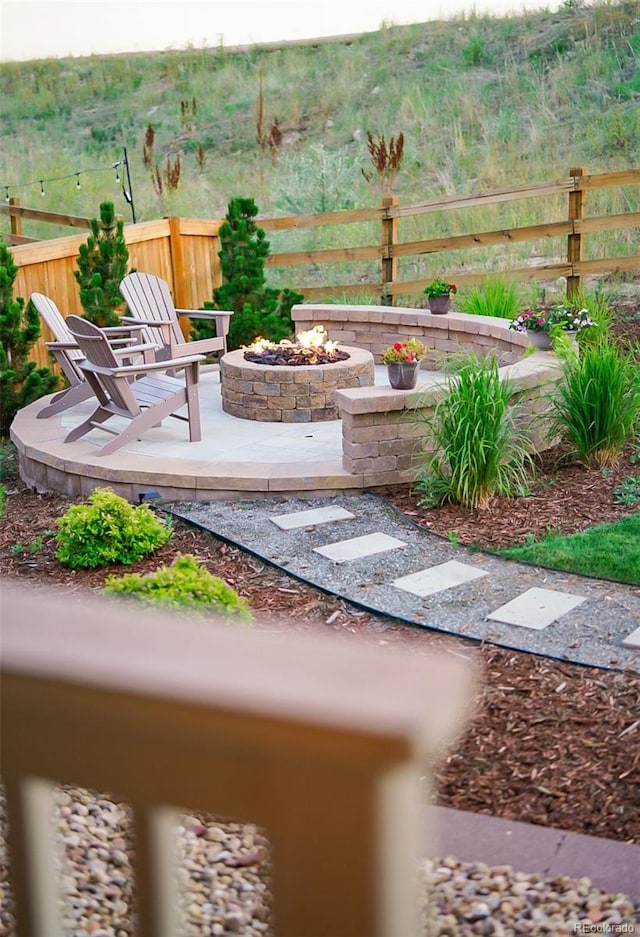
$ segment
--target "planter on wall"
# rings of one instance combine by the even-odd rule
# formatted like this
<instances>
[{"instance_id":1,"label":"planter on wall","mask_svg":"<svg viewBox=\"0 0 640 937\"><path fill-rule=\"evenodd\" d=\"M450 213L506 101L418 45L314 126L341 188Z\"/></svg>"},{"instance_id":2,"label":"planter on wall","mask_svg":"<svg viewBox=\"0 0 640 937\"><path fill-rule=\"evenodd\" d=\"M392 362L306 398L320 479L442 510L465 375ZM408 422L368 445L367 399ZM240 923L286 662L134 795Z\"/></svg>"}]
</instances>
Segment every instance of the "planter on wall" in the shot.
<instances>
[{"instance_id":1,"label":"planter on wall","mask_svg":"<svg viewBox=\"0 0 640 937\"><path fill-rule=\"evenodd\" d=\"M416 386L419 367L419 362L397 362L387 365L389 382L392 388L402 390L411 390Z\"/></svg>"},{"instance_id":2,"label":"planter on wall","mask_svg":"<svg viewBox=\"0 0 640 937\"><path fill-rule=\"evenodd\" d=\"M548 332L540 332L527 330L527 337L530 343L536 348L540 350L549 350L551 347L551 338Z\"/></svg>"},{"instance_id":3,"label":"planter on wall","mask_svg":"<svg viewBox=\"0 0 640 937\"><path fill-rule=\"evenodd\" d=\"M443 294L445 295L431 296L428 297L428 302L429 308L432 314L445 314L450 310L451 304L451 299L449 294Z\"/></svg>"}]
</instances>

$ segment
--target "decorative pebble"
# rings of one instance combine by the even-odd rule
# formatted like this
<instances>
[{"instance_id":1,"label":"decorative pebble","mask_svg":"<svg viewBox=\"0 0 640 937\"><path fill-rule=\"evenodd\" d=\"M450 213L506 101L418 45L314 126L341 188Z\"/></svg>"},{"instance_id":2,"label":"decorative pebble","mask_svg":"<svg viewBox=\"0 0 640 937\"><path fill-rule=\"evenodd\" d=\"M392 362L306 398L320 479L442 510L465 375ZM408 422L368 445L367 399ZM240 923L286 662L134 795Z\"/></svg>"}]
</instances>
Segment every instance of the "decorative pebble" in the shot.
<instances>
[{"instance_id":1,"label":"decorative pebble","mask_svg":"<svg viewBox=\"0 0 640 937\"><path fill-rule=\"evenodd\" d=\"M621 894L605 894L584 877L576 881L560 875L548 880L501 865L492 868L483 863L464 863L451 855L422 863L418 874L425 933L432 937L511 937L517 935L564 937L576 921L589 921L595 927L633 925L640 915L640 901ZM239 933L244 937L270 937L272 933L269 889L270 854L267 836L253 824L243 825L206 817L184 816L177 830L178 865L176 873L179 886L184 937L225 937ZM64 933L74 937L133 937L133 846L131 812L124 806L83 790L56 788L56 820L61 847L62 910ZM10 901L8 864L4 838L4 803L0 792L0 937L15 937Z\"/></svg>"}]
</instances>

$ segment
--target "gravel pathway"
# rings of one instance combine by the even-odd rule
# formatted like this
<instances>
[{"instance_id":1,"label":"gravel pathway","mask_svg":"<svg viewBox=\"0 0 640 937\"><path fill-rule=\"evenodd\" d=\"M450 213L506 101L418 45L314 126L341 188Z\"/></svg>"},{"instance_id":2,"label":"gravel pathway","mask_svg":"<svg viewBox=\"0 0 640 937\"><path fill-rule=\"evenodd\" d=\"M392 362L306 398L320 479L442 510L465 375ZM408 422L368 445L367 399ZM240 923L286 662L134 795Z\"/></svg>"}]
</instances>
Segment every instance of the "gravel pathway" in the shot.
<instances>
[{"instance_id":1,"label":"gravel pathway","mask_svg":"<svg viewBox=\"0 0 640 937\"><path fill-rule=\"evenodd\" d=\"M424 937L463 937L467 935L558 935L597 933L640 934L640 898L608 893L593 887L589 879L571 879L563 876L550 879L513 870L510 866L489 867L482 863L462 863L452 856L422 862L418 874ZM272 935L269 891L270 853L268 840L257 826L223 822L207 817L183 816L177 831L178 871L184 925L179 937L203 937L237 935L260 937ZM65 937L133 937L132 914L131 820L127 808L104 797L73 788L59 788L55 790L56 820L64 895L62 906ZM0 937L14 937L6 849L0 837Z\"/></svg>"},{"instance_id":2,"label":"gravel pathway","mask_svg":"<svg viewBox=\"0 0 640 937\"><path fill-rule=\"evenodd\" d=\"M633 586L589 578L512 561L452 543L411 522L384 499L368 493L355 495L339 493L332 497L287 498L160 504L163 509L252 553L300 579L355 604L418 626L507 647L592 666L640 672L640 653L622 643L640 623L640 591ZM513 625L490 618L491 613L532 589L542 589L553 595L567 593L580 597L580 603L541 630ZM422 597L394 587L394 579L454 561L481 573L480 578ZM345 562L336 562L315 552L344 539L366 537L374 532L399 541L404 546ZM335 522L281 530L271 517L331 507L353 515Z\"/></svg>"}]
</instances>

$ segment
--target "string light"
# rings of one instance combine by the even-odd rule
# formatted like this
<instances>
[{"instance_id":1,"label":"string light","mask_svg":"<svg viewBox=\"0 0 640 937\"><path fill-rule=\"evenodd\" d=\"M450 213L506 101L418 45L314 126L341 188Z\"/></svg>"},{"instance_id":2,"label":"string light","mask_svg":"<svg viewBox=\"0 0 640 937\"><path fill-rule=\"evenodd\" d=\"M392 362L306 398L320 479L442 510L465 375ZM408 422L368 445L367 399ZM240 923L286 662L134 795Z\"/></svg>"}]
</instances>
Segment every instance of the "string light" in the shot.
<instances>
[{"instance_id":1,"label":"string light","mask_svg":"<svg viewBox=\"0 0 640 937\"><path fill-rule=\"evenodd\" d=\"M55 177L39 179L24 183L4 185L0 185L0 189L5 188L5 200L9 202L10 192L17 190L24 189L39 184L41 197L46 195L45 184L75 178L76 182L76 189L80 190L82 187L80 176L84 174L92 173L96 173L115 170L116 174L115 179L115 183L120 183L121 177L119 167L125 163L121 160L112 164L108 167L92 167Z\"/></svg>"},{"instance_id":2,"label":"string light","mask_svg":"<svg viewBox=\"0 0 640 937\"><path fill-rule=\"evenodd\" d=\"M46 196L45 183L51 183L75 178L77 191L82 188L80 176L88 173L111 172L115 171L115 182L120 185L123 174L129 186L129 191L122 189L124 198L131 207L133 220L135 224L135 209L133 203L133 197L131 193L131 181L126 146L123 150L123 159L117 161L106 167L92 167L80 170L76 170L67 174L55 177L38 179L29 182L16 184L0 184L0 189L5 188L5 201L10 202L10 193L14 190L24 189L39 184L41 197ZM124 167L124 174L120 173L120 166Z\"/></svg>"}]
</instances>

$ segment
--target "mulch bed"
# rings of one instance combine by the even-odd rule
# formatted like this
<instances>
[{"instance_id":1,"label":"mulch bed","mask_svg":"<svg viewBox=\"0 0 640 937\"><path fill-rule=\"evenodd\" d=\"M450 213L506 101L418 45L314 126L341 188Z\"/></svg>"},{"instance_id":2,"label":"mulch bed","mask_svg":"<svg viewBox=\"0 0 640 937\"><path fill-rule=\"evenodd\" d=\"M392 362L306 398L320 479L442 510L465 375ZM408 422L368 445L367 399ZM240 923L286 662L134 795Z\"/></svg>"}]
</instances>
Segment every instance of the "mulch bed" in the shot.
<instances>
[{"instance_id":1,"label":"mulch bed","mask_svg":"<svg viewBox=\"0 0 640 937\"><path fill-rule=\"evenodd\" d=\"M375 635L380 644L415 644L420 651L446 646L478 662L483 676L475 717L437 772L437 804L629 842L640 842L640 676L590 668L439 635L364 613L295 580L203 532L177 522L172 542L127 570L145 572L170 563L178 553L193 553L213 572L250 600L261 627L277 621L281 627ZM507 504L497 502L474 518L452 509L419 510L407 486L384 490L388 499L440 534L456 528L463 542L481 543L489 530L492 546L517 528L520 534L543 529L548 521L565 532L631 512L631 508L611 505L610 490L619 473L598 481L589 471L577 477L575 465L557 471L552 508L541 495L534 510L514 499ZM26 583L45 584L78 594L99 592L108 575L121 575L123 567L71 571L55 559L54 523L72 502L56 494L40 495L17 486L9 495L6 516L0 527L0 575ZM582 499L576 491L576 480L585 479ZM629 474L629 463L623 462L620 475ZM499 521L501 537L492 532Z\"/></svg>"},{"instance_id":2,"label":"mulch bed","mask_svg":"<svg viewBox=\"0 0 640 937\"><path fill-rule=\"evenodd\" d=\"M418 651L446 647L479 663L483 677L474 717L437 771L437 801L440 805L640 844L640 677L636 674L590 668L448 637L369 615L297 581L200 531L177 522L172 542L125 571L147 572L172 562L178 553L193 553L214 573L250 599L260 627L276 620L282 628L374 634L381 645L413 644ZM640 463L633 463L631 450L611 470L586 469L571 461L561 447L542 455L538 467L538 479L527 497L493 499L486 510L471 511L454 506L431 509L421 506L409 485L380 489L380 493L417 523L444 537L454 532L461 543L490 548L521 542L530 534L538 537L548 530L567 534L638 512L638 506L615 504L613 492L626 477L640 475ZM55 523L72 501L56 494L37 495L16 480L7 482L7 513L0 525L0 576L25 583L46 584L79 594L99 592L109 574L121 575L122 567L72 572L55 560ZM616 325L621 340L637 340L640 333L640 311L637 305L622 310Z\"/></svg>"}]
</instances>

